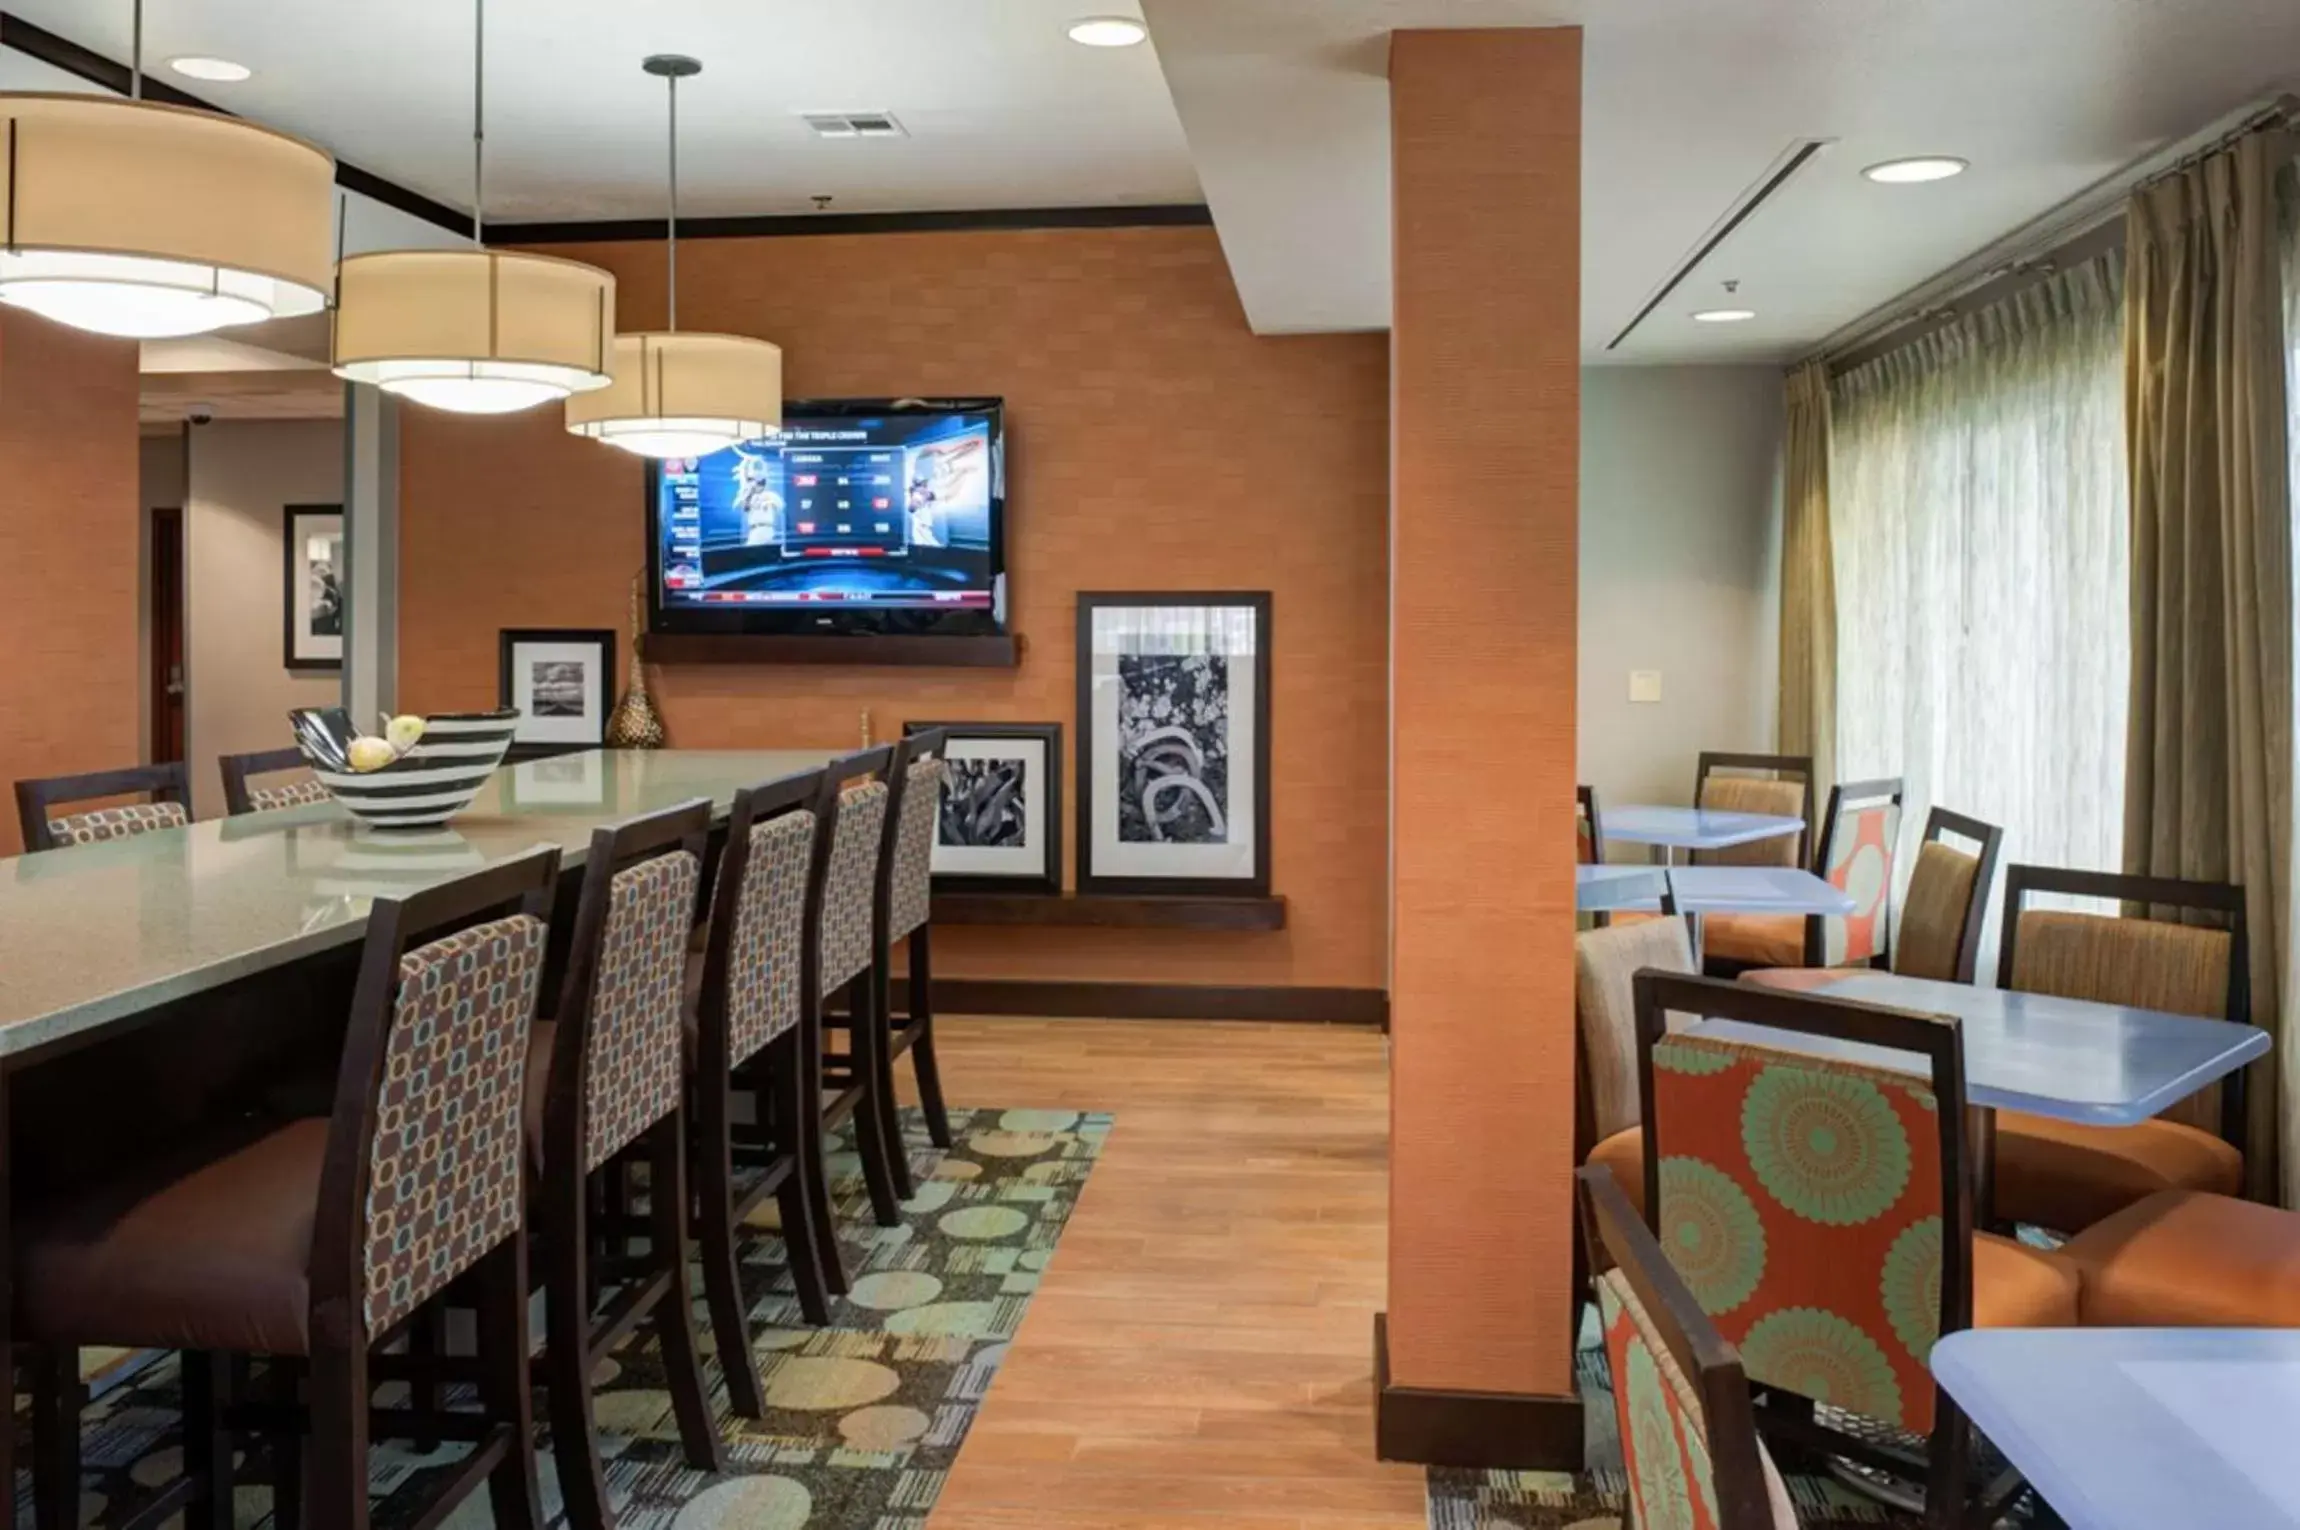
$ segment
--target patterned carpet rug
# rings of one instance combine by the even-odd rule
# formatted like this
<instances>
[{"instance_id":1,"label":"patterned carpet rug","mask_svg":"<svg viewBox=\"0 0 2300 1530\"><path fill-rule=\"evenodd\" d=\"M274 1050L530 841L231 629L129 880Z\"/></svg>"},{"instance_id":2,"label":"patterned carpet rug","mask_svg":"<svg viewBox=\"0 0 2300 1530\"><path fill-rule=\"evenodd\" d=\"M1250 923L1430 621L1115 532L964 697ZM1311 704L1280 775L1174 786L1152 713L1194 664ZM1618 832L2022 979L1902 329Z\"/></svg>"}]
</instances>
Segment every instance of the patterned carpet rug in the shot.
<instances>
[{"instance_id":1,"label":"patterned carpet rug","mask_svg":"<svg viewBox=\"0 0 2300 1530\"><path fill-rule=\"evenodd\" d=\"M1429 1523L1432 1530L1616 1530L1625 1523L1625 1481L1606 1360L1593 1322L1584 1328L1576 1360L1585 1411L1585 1470L1581 1473L1475 1471L1432 1468L1429 1474ZM1788 1474L1785 1479L1798 1511L1801 1530L1922 1530L1923 1519L1894 1511L1828 1477Z\"/></svg>"},{"instance_id":2,"label":"patterned carpet rug","mask_svg":"<svg viewBox=\"0 0 2300 1530\"><path fill-rule=\"evenodd\" d=\"M652 1341L636 1336L607 1363L596 1404L608 1479L623 1530L921 1530L1099 1152L1111 1118L1068 1111L953 1111L955 1149L945 1156L930 1145L914 1112L905 1124L918 1191L898 1228L874 1226L855 1155L843 1150L830 1159L851 1291L825 1330L804 1327L786 1274L771 1199L748 1229L744 1268L769 1416L758 1422L730 1418L704 1324L705 1362L729 1456L726 1475L699 1474L684 1465ZM86 1524L111 1526L178 1473L174 1361L162 1356L139 1367L112 1363L84 1424ZM424 1482L459 1457L459 1445L424 1454L385 1444L373 1452L378 1529L411 1520ZM253 1485L240 1490L238 1524L245 1530L269 1530L270 1491ZM453 1530L483 1530L492 1520L482 1491L445 1523ZM549 1525L563 1524L549 1448L539 1458Z\"/></svg>"}]
</instances>

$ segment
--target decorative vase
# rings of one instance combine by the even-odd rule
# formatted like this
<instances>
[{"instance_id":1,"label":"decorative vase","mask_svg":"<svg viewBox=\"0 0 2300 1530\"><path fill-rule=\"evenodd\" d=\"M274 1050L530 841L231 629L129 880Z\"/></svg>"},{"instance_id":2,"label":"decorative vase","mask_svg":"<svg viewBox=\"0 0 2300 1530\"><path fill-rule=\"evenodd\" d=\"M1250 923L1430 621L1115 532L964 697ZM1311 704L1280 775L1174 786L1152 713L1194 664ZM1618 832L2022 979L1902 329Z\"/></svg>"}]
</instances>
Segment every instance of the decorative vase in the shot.
<instances>
[{"instance_id":1,"label":"decorative vase","mask_svg":"<svg viewBox=\"0 0 2300 1530\"><path fill-rule=\"evenodd\" d=\"M645 666L645 637L640 599L640 576L634 576L631 588L632 636L632 658L628 688L616 705L608 721L604 736L607 747L618 749L660 749L667 745L667 731L648 688Z\"/></svg>"}]
</instances>

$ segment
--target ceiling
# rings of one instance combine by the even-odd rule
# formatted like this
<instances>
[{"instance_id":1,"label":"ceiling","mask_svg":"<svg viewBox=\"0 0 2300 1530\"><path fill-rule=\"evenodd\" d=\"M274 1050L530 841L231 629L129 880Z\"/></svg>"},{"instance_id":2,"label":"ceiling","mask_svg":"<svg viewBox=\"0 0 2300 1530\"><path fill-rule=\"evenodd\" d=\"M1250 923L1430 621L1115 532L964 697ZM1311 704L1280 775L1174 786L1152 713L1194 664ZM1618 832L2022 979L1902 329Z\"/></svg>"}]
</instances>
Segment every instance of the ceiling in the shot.
<instances>
[{"instance_id":1,"label":"ceiling","mask_svg":"<svg viewBox=\"0 0 2300 1530\"><path fill-rule=\"evenodd\" d=\"M695 52L707 69L681 91L683 212L700 215L804 213L824 194L836 213L1209 202L1249 319L1262 332L1384 328L1390 307L1386 36L1395 27L1582 24L1586 29L1583 352L1599 362L1776 361L1794 356L2154 152L2300 81L2300 5L2282 0L1455 0L1141 0L1155 47L1090 51L1066 41L1064 24L1117 0L494 0L489 9L489 217L511 220L659 217L663 200L664 93L636 64L649 51ZM191 86L216 103L314 138L361 167L453 206L469 203L470 11L464 0L157 0L147 18L146 59L220 53L258 71L244 84ZM1617 350L1608 342L1794 144L1809 138L1831 143L1742 226ZM15 15L116 59L128 52L128 0L0 0ZM1969 174L1931 187L1877 187L1858 174L1870 162L1919 152L1971 158ZM800 112L892 111L911 133L897 140L817 140ZM453 237L353 197L351 248ZM1695 325L1689 312L1721 302L1726 280L1761 318L1744 326ZM0 53L0 88L53 88L59 76L19 55Z\"/></svg>"}]
</instances>

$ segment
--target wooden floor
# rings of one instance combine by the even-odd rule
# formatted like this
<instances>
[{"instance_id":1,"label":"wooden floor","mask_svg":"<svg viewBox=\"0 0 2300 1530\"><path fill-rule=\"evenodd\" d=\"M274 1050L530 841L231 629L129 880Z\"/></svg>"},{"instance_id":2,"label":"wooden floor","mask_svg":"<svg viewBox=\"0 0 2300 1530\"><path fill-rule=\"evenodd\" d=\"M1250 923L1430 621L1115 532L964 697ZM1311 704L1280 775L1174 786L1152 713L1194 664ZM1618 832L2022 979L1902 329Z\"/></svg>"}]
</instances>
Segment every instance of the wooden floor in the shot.
<instances>
[{"instance_id":1,"label":"wooden floor","mask_svg":"<svg viewBox=\"0 0 2300 1530\"><path fill-rule=\"evenodd\" d=\"M1038 1530L1071 1525L1107 1530L1368 1530L1425 1525L1424 1477L1417 1468L1379 1465L1372 1457L1370 1324L1383 1301L1387 1096L1383 1037L1367 1029L1290 1025L980 1019L939 1022L947 1096L957 1105L1110 1110L1117 1123L930 1521L933 1530Z\"/></svg>"}]
</instances>

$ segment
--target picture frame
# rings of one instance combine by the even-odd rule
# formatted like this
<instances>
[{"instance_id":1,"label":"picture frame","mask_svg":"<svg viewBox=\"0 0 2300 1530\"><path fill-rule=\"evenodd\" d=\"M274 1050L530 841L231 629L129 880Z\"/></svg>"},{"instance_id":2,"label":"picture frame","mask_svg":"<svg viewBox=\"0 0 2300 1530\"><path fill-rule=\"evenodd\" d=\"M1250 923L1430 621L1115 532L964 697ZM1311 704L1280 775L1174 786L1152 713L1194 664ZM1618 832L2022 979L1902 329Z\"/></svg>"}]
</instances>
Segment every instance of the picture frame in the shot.
<instances>
[{"instance_id":1,"label":"picture frame","mask_svg":"<svg viewBox=\"0 0 2300 1530\"><path fill-rule=\"evenodd\" d=\"M344 538L342 505L285 505L283 513L283 665L293 672L339 671L343 661L345 599Z\"/></svg>"},{"instance_id":2,"label":"picture frame","mask_svg":"<svg viewBox=\"0 0 2300 1530\"><path fill-rule=\"evenodd\" d=\"M513 742L514 748L552 746L562 749L603 748L608 719L615 705L615 632L611 629L521 629L501 629L499 636L499 705L521 712Z\"/></svg>"},{"instance_id":3,"label":"picture frame","mask_svg":"<svg viewBox=\"0 0 2300 1530\"><path fill-rule=\"evenodd\" d=\"M1064 728L1060 722L911 722L905 723L905 736L938 729L945 733L945 758L950 767L938 811L932 882L937 891L1060 895L1064 882L1063 833ZM972 809L964 812L958 799L964 793Z\"/></svg>"},{"instance_id":4,"label":"picture frame","mask_svg":"<svg viewBox=\"0 0 2300 1530\"><path fill-rule=\"evenodd\" d=\"M1262 592L1187 591L1179 592L1082 592L1077 599L1077 890L1088 895L1268 896L1270 885L1270 759L1272 595Z\"/></svg>"}]
</instances>

